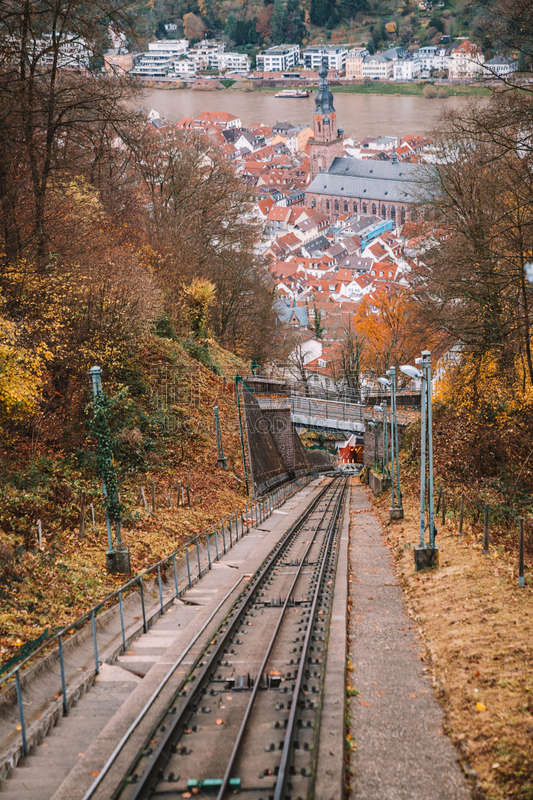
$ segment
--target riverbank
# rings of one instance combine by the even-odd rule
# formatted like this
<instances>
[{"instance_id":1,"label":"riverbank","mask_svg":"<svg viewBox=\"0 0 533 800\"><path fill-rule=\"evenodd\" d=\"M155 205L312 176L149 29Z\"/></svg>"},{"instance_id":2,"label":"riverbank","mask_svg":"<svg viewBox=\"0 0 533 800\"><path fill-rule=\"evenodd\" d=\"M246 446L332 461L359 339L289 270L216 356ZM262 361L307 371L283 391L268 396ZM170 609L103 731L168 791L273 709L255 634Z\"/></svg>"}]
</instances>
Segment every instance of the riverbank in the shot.
<instances>
[{"instance_id":1,"label":"riverbank","mask_svg":"<svg viewBox=\"0 0 533 800\"><path fill-rule=\"evenodd\" d=\"M187 90L202 92L228 91L249 93L256 92L271 94L285 88L297 88L315 92L319 86L305 81L283 80L262 81L238 80L229 87L224 86L220 81L211 79L186 83L178 80L152 81L144 81L143 85L146 89ZM367 86L360 83L343 83L331 81L330 88L334 94L348 94L384 96L413 96L422 97L426 82L415 82L397 83L376 81ZM447 96L474 97L489 98L493 90L487 86L483 85L457 84L438 84L438 88L442 88L447 92Z\"/></svg>"}]
</instances>

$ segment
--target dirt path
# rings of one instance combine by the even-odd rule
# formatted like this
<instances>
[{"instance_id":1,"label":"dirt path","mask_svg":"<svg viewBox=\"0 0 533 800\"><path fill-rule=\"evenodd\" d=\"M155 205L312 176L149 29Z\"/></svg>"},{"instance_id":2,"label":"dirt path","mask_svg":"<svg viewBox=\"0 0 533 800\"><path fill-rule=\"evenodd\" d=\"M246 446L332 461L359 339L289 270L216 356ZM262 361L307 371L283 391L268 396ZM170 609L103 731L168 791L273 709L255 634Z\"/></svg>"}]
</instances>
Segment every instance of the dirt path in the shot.
<instances>
[{"instance_id":1,"label":"dirt path","mask_svg":"<svg viewBox=\"0 0 533 800\"><path fill-rule=\"evenodd\" d=\"M423 646L417 634L417 627L409 616L380 520L372 507L368 489L354 484L351 503L350 586L351 610L349 629L349 652L353 671L349 673L351 685L361 694L352 697L350 703L350 730L352 745L349 782L352 787L352 797L369 800L469 800L472 791L461 770L454 745L444 732L443 712L434 694L429 670L425 663Z\"/></svg>"}]
</instances>

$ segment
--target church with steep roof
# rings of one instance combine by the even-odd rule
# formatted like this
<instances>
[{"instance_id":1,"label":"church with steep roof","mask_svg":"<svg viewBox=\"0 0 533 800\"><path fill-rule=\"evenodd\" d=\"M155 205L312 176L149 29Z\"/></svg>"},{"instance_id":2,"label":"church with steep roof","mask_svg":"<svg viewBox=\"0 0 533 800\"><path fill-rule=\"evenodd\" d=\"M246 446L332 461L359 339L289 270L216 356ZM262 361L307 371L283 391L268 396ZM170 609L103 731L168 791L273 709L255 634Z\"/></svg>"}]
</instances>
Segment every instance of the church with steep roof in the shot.
<instances>
[{"instance_id":1,"label":"church with steep roof","mask_svg":"<svg viewBox=\"0 0 533 800\"><path fill-rule=\"evenodd\" d=\"M398 161L395 148L390 161L364 160L344 155L344 130L336 127L336 113L333 104L333 95L327 82L327 65L324 60L319 70L320 81L315 103L314 122L314 139L309 139L310 171L311 182L305 192L305 204L307 208L315 208L334 221L340 216L359 214L379 216L383 219L392 220L395 227L403 225L407 220L416 218L416 210L413 206L421 189L416 184L416 176L420 169L420 165Z\"/></svg>"},{"instance_id":2,"label":"church with steep roof","mask_svg":"<svg viewBox=\"0 0 533 800\"><path fill-rule=\"evenodd\" d=\"M310 170L311 181L320 172L327 171L335 158L343 156L343 148L344 132L342 128L336 129L336 113L333 104L333 95L329 87L327 79L327 59L323 59L322 63L319 69L319 86L315 100L315 109L313 121L314 138L309 140Z\"/></svg>"}]
</instances>

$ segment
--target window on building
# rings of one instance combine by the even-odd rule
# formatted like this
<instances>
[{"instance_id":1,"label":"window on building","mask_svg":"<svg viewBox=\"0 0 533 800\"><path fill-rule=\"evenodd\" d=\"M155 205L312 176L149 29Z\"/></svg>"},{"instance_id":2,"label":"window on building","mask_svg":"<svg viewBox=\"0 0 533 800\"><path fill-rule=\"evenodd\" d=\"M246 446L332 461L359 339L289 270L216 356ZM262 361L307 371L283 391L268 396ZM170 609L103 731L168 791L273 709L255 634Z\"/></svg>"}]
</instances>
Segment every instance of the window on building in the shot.
<instances>
[{"instance_id":1,"label":"window on building","mask_svg":"<svg viewBox=\"0 0 533 800\"><path fill-rule=\"evenodd\" d=\"M394 206L391 207L390 216L392 221L395 222L396 218L396 210Z\"/></svg>"},{"instance_id":2,"label":"window on building","mask_svg":"<svg viewBox=\"0 0 533 800\"><path fill-rule=\"evenodd\" d=\"M344 201L344 211L347 212L348 212L349 208L348 210L348 202L346 201Z\"/></svg>"},{"instance_id":3,"label":"window on building","mask_svg":"<svg viewBox=\"0 0 533 800\"><path fill-rule=\"evenodd\" d=\"M391 271L389 271L388 276L390 278L394 277L393 276L393 272Z\"/></svg>"},{"instance_id":4,"label":"window on building","mask_svg":"<svg viewBox=\"0 0 533 800\"><path fill-rule=\"evenodd\" d=\"M321 130L321 126L320 122L317 123L318 127L318 131L320 134Z\"/></svg>"},{"instance_id":5,"label":"window on building","mask_svg":"<svg viewBox=\"0 0 533 800\"><path fill-rule=\"evenodd\" d=\"M405 208L402 207L400 214L400 219L401 225L404 225L405 223Z\"/></svg>"},{"instance_id":6,"label":"window on building","mask_svg":"<svg viewBox=\"0 0 533 800\"><path fill-rule=\"evenodd\" d=\"M364 202L362 207L363 211L363 214L366 214L367 212L367 204L365 203Z\"/></svg>"},{"instance_id":7,"label":"window on building","mask_svg":"<svg viewBox=\"0 0 533 800\"><path fill-rule=\"evenodd\" d=\"M418 213L416 209L412 209L411 214L411 218L413 222L416 222L418 218Z\"/></svg>"},{"instance_id":8,"label":"window on building","mask_svg":"<svg viewBox=\"0 0 533 800\"><path fill-rule=\"evenodd\" d=\"M353 205L353 212L356 213L357 211L357 204L354 200Z\"/></svg>"},{"instance_id":9,"label":"window on building","mask_svg":"<svg viewBox=\"0 0 533 800\"><path fill-rule=\"evenodd\" d=\"M375 215L377 210L376 208L376 204L372 204L372 212L370 212L374 215Z\"/></svg>"},{"instance_id":10,"label":"window on building","mask_svg":"<svg viewBox=\"0 0 533 800\"><path fill-rule=\"evenodd\" d=\"M326 208L329 212L330 208L330 203L329 199L327 200L326 201Z\"/></svg>"},{"instance_id":11,"label":"window on building","mask_svg":"<svg viewBox=\"0 0 533 800\"><path fill-rule=\"evenodd\" d=\"M339 204L338 200L335 200L334 207L335 208L335 212L338 212L339 210Z\"/></svg>"},{"instance_id":12,"label":"window on building","mask_svg":"<svg viewBox=\"0 0 533 800\"><path fill-rule=\"evenodd\" d=\"M381 214L382 218L385 219L386 219L386 209L385 205L382 205Z\"/></svg>"},{"instance_id":13,"label":"window on building","mask_svg":"<svg viewBox=\"0 0 533 800\"><path fill-rule=\"evenodd\" d=\"M312 208L316 208L316 200L314 197L311 202L311 206Z\"/></svg>"},{"instance_id":14,"label":"window on building","mask_svg":"<svg viewBox=\"0 0 533 800\"><path fill-rule=\"evenodd\" d=\"M384 272L382 269L380 272L380 277L383 277L384 276Z\"/></svg>"}]
</instances>

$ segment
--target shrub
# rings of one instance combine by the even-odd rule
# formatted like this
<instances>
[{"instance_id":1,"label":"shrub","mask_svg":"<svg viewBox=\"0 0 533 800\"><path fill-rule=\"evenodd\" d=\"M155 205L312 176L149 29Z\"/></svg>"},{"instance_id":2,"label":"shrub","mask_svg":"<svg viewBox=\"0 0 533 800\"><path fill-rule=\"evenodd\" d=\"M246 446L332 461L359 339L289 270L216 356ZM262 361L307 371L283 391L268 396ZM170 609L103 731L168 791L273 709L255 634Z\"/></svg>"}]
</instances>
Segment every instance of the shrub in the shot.
<instances>
[{"instance_id":1,"label":"shrub","mask_svg":"<svg viewBox=\"0 0 533 800\"><path fill-rule=\"evenodd\" d=\"M428 99L432 99L437 97L438 93L434 86L428 85L426 85L423 90L423 96Z\"/></svg>"}]
</instances>

